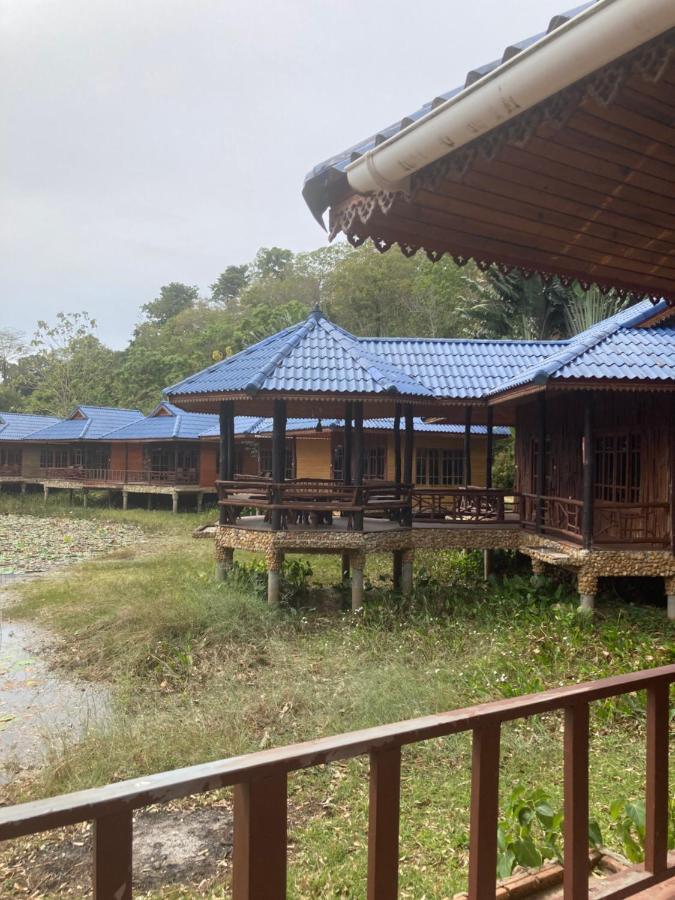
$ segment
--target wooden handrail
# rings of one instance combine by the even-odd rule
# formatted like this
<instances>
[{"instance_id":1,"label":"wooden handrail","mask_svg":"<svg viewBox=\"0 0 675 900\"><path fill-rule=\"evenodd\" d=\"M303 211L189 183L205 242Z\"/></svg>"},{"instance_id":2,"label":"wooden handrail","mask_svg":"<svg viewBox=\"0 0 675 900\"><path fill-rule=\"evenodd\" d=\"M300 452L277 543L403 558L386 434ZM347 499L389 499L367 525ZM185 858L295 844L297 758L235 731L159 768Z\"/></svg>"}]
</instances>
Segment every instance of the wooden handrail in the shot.
<instances>
[{"instance_id":1,"label":"wooden handrail","mask_svg":"<svg viewBox=\"0 0 675 900\"><path fill-rule=\"evenodd\" d=\"M469 899L478 900L495 897L496 846L495 842L499 759L499 732L501 723L557 710L565 711L565 900L586 900L588 887L588 711L590 702L647 689L646 874L615 897L628 897L675 874L667 864L667 811L669 685L675 682L675 664L414 719L198 765L0 809L0 839L5 840L90 820L96 823L95 858L95 898L130 897L132 810L229 786L235 786L234 823L234 900L286 897L286 785L287 773L368 754L371 762L368 887L368 900L395 900L398 864L398 796L400 781L400 747L469 730L474 736L469 873Z\"/></svg>"}]
</instances>

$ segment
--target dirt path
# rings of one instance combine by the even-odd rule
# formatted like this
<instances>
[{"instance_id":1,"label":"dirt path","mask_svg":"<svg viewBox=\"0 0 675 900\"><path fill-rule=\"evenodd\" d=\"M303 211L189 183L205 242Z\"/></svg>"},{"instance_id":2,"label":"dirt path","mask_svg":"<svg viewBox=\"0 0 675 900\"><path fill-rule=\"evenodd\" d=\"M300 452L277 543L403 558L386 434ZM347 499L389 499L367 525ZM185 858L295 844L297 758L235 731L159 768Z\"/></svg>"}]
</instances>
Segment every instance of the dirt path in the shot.
<instances>
[{"instance_id":1,"label":"dirt path","mask_svg":"<svg viewBox=\"0 0 675 900\"><path fill-rule=\"evenodd\" d=\"M0 590L0 783L6 783L26 770L46 763L51 742L76 741L90 724L104 720L108 712L109 692L107 688L75 679L51 668L48 662L50 635L39 628L6 618L3 611L8 599L8 592Z\"/></svg>"}]
</instances>

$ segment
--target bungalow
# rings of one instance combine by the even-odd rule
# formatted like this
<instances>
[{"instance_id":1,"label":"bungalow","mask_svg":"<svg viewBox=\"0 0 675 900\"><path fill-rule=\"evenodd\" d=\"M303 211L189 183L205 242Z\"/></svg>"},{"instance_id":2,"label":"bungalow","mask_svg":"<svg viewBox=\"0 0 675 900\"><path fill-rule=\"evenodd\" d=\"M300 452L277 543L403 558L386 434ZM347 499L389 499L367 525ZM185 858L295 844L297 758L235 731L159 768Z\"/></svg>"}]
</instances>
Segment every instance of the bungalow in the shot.
<instances>
[{"instance_id":1,"label":"bungalow","mask_svg":"<svg viewBox=\"0 0 675 900\"><path fill-rule=\"evenodd\" d=\"M13 479L22 474L24 462L24 442L34 433L59 422L57 417L17 413L0 412L0 482ZM26 482L22 482L24 490Z\"/></svg>"}]
</instances>

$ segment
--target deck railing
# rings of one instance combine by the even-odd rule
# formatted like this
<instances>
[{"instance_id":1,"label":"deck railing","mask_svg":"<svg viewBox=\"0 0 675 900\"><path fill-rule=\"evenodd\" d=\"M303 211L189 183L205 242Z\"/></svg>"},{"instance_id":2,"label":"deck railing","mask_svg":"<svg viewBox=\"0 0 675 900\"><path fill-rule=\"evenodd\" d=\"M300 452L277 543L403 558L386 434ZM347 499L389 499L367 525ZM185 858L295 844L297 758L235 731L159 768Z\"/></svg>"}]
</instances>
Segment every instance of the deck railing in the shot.
<instances>
[{"instance_id":1,"label":"deck railing","mask_svg":"<svg viewBox=\"0 0 675 900\"><path fill-rule=\"evenodd\" d=\"M506 491L473 487L467 488L435 487L415 486L412 496L414 518L470 524L501 523L505 521L505 507Z\"/></svg>"},{"instance_id":2,"label":"deck railing","mask_svg":"<svg viewBox=\"0 0 675 900\"><path fill-rule=\"evenodd\" d=\"M133 810L227 787L234 786L233 900L284 900L287 886L287 776L291 772L356 757L369 756L370 766L367 885L362 893L370 900L395 900L398 888L401 750L406 745L469 731L473 738L469 855L469 900L495 899L501 723L560 710L564 712L564 900L587 900L589 871L589 703L641 690L646 690L646 777L645 872L631 885L603 894L604 900L627 898L675 876L675 867L668 867L668 783L669 687L675 680L673 665L490 703L176 770L53 798L0 809L0 841L87 821L94 821L94 897L98 900L129 900L132 895Z\"/></svg>"},{"instance_id":3,"label":"deck railing","mask_svg":"<svg viewBox=\"0 0 675 900\"><path fill-rule=\"evenodd\" d=\"M115 469L102 467L96 468L75 467L57 467L42 469L44 478L86 484L144 484L169 485L178 484L195 485L199 483L199 473L196 469L184 470L137 470Z\"/></svg>"},{"instance_id":4,"label":"deck railing","mask_svg":"<svg viewBox=\"0 0 675 900\"><path fill-rule=\"evenodd\" d=\"M642 503L612 503L596 500L593 504L593 534L592 539L594 544L643 544L657 546L670 546L670 505L666 502ZM527 529L536 528L539 521L543 533L560 536L575 542L581 542L583 502L577 499L548 496L539 497L535 494L524 493L520 495L520 520Z\"/></svg>"},{"instance_id":5,"label":"deck railing","mask_svg":"<svg viewBox=\"0 0 675 900\"><path fill-rule=\"evenodd\" d=\"M220 506L227 510L228 521L233 524L246 509L253 509L270 516L275 512L280 513L280 528L286 528L290 525L320 526L330 524L335 514L346 516L350 528L362 530L364 517L373 515L404 519L411 506L411 487L390 482L369 481L359 486L343 484L325 479L301 479L275 483L265 479L236 479L232 481L217 480Z\"/></svg>"},{"instance_id":6,"label":"deck railing","mask_svg":"<svg viewBox=\"0 0 675 900\"><path fill-rule=\"evenodd\" d=\"M0 464L0 476L17 476L21 475L21 463L9 463L5 464Z\"/></svg>"}]
</instances>

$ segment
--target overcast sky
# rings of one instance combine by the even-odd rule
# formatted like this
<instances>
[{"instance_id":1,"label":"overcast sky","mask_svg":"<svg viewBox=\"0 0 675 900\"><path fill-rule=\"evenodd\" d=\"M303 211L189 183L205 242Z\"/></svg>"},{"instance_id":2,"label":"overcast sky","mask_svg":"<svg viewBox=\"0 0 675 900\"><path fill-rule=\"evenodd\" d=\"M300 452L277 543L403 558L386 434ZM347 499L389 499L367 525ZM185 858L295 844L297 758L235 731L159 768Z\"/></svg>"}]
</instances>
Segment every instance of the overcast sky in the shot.
<instances>
[{"instance_id":1,"label":"overcast sky","mask_svg":"<svg viewBox=\"0 0 675 900\"><path fill-rule=\"evenodd\" d=\"M441 92L463 82L467 70L500 56L506 45L545 28L551 16L567 7L559 0L229 0L0 0L0 325L31 333L38 318L52 319L57 311L87 310L98 319L100 337L118 348L126 344L141 304L155 297L161 285L175 280L198 285L203 293L227 265L248 261L260 246L277 245L305 251L322 245L326 239L305 206L300 193L304 175L315 164L403 116Z\"/></svg>"}]
</instances>

